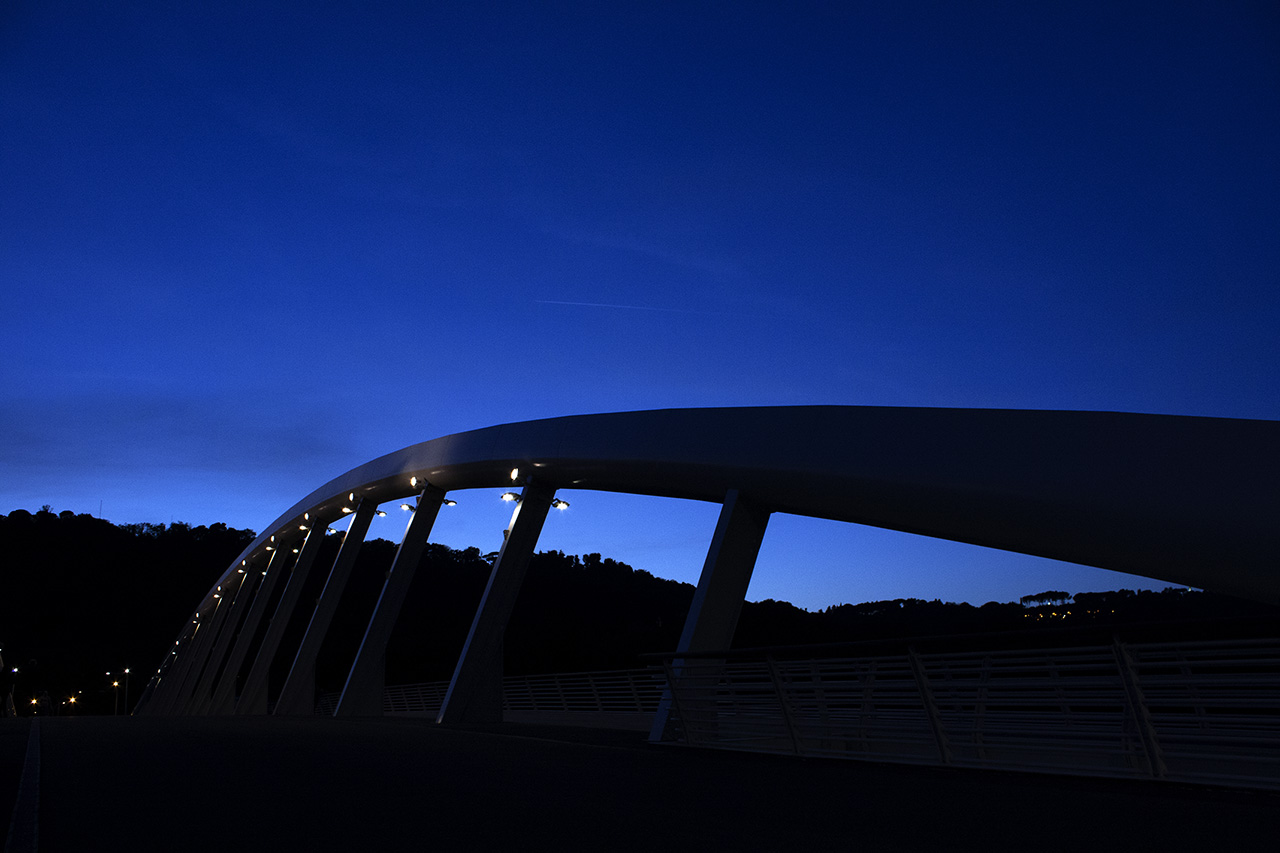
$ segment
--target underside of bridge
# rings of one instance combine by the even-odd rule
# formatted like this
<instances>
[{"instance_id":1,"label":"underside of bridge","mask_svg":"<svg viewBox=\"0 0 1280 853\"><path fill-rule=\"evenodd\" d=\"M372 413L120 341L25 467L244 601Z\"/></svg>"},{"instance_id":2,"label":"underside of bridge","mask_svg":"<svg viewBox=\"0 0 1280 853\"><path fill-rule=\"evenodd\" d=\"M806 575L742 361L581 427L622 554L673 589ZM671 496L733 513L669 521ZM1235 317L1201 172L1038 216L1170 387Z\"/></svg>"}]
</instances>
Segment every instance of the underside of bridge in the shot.
<instances>
[{"instance_id":1,"label":"underside of bridge","mask_svg":"<svg viewBox=\"0 0 1280 853\"><path fill-rule=\"evenodd\" d=\"M502 636L549 509L561 487L714 501L722 508L677 652L694 654L729 647L770 513L783 512L864 524L1079 563L1273 603L1280 602L1280 422L1101 412L855 407L764 407L662 410L577 416L514 423L437 438L370 461L326 483L284 513L238 557L199 604L137 706L142 714L311 714L315 703L315 663L374 513L381 504L416 498L416 507L350 670L335 716L381 714L384 652L439 510L452 490L491 487L518 489L515 511L436 720L440 722L488 722L502 719ZM321 544L331 523L352 515L336 557L321 561ZM325 573L319 599L301 602L302 587L315 572ZM285 643L287 623L302 616L307 625L299 643ZM662 734L669 708L662 706L653 723L654 736ZM287 672L280 684L269 684L273 669Z\"/></svg>"}]
</instances>

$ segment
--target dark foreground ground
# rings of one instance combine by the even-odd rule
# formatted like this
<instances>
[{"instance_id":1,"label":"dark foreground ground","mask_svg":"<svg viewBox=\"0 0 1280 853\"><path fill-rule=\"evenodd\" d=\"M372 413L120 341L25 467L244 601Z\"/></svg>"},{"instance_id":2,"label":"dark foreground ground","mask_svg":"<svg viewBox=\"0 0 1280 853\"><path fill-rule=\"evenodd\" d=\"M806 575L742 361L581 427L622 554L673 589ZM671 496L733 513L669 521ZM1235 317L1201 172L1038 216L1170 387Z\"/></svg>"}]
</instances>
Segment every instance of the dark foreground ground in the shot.
<instances>
[{"instance_id":1,"label":"dark foreground ground","mask_svg":"<svg viewBox=\"0 0 1280 853\"><path fill-rule=\"evenodd\" d=\"M40 851L473 850L930 850L1102 850L1275 851L1280 822L1278 795L1142 783L810 760L650 746L639 735L531 727L452 730L414 719L128 718L43 718L39 724L38 838ZM13 812L27 751L30 720L0 719L0 816Z\"/></svg>"}]
</instances>

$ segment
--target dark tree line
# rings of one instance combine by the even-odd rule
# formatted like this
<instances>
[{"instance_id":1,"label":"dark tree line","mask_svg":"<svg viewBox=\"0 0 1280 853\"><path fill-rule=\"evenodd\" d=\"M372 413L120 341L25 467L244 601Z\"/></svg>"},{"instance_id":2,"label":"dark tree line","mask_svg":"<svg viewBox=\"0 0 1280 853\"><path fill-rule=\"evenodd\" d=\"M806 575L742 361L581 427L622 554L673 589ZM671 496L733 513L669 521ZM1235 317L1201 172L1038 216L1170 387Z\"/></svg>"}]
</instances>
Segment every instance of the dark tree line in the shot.
<instances>
[{"instance_id":1,"label":"dark tree line","mask_svg":"<svg viewBox=\"0 0 1280 853\"><path fill-rule=\"evenodd\" d=\"M19 666L17 695L46 690L54 707L78 690L82 712L110 713L115 694L105 673L133 668L131 702L137 698L199 600L256 534L222 525L116 525L83 514L15 511L0 519L0 650L8 666ZM744 604L734 642L738 649L802 644L901 643L904 637L921 646L1107 642L1119 630L1133 641L1276 631L1278 608L1200 592L1171 588L1162 592L1041 593L1014 603L960 604L912 599L843 604L811 612L774 599ZM644 654L674 650L694 592L692 585L662 579L595 553L580 557L552 551L535 554L504 637L506 674L629 668L648 664ZM426 547L385 657L387 684L445 680L451 675L490 572L494 555L435 544ZM317 663L317 690L340 690L397 549L393 543L375 540L365 543ZM296 648L310 615L300 606L281 647ZM300 600L315 601L326 578L315 571ZM273 684L281 684L291 661L283 654L273 664ZM332 558L340 537L330 538L323 560Z\"/></svg>"},{"instance_id":2,"label":"dark tree line","mask_svg":"<svg viewBox=\"0 0 1280 853\"><path fill-rule=\"evenodd\" d=\"M107 674L132 669L128 684L135 699L189 615L211 584L254 537L254 531L232 529L222 524L193 527L187 524L118 526L82 513L16 510L0 518L0 651L20 694L46 690L55 707L79 691L78 702L85 709L111 712L118 691L123 705L123 686L112 689Z\"/></svg>"}]
</instances>

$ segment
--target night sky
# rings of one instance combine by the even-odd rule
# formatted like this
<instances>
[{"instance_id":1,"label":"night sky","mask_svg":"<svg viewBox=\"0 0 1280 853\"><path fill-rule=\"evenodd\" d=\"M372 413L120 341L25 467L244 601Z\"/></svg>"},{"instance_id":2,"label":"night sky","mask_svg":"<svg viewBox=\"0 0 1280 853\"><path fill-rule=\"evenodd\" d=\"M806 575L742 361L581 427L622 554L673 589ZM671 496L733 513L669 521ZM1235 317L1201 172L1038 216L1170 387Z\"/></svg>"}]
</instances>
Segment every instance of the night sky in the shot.
<instances>
[{"instance_id":1,"label":"night sky","mask_svg":"<svg viewBox=\"0 0 1280 853\"><path fill-rule=\"evenodd\" d=\"M49 506L123 522L225 523L260 530L309 491L367 459L434 437L505 422L581 413L689 406L824 404L1111 410L1280 420L1280 6L1268 2L747 3L103 3L17 1L0 4L0 512ZM804 607L908 596L980 603L1040 592L1165 586L1162 582L834 522L773 516L749 597L788 599ZM715 505L565 491L572 508L549 519L540 548L609 555L662 576L695 581L716 521ZM462 492L437 525L435 541L496 551L510 510L493 491ZM398 540L406 519L395 511L371 534Z\"/></svg>"}]
</instances>

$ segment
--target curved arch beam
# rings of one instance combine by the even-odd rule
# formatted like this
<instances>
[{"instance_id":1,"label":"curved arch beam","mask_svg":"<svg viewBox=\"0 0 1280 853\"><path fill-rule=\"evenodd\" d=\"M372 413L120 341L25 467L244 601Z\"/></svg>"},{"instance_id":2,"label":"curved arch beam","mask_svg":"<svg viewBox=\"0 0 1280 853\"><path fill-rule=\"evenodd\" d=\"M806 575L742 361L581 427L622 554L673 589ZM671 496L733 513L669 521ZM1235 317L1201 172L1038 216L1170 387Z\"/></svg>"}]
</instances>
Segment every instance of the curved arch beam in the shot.
<instances>
[{"instance_id":1,"label":"curved arch beam","mask_svg":"<svg viewBox=\"0 0 1280 853\"><path fill-rule=\"evenodd\" d=\"M661 410L576 416L514 423L437 438L372 460L324 484L281 516L239 556L202 602L199 611L214 611L215 594L243 565L260 565L272 551L356 508L404 498L427 487L439 491L511 485L511 470L518 467L524 484L551 495L560 488L609 491L720 502L738 494L763 517L781 512L859 523L1105 568L1280 604L1280 422L1102 412L850 407L771 407ZM151 700L159 707L186 708L182 677L174 677ZM732 594L712 608L724 608L730 637L741 596ZM728 559L744 590L754 556ZM703 575L721 561L714 545ZM262 688L251 672L256 702ZM745 540L732 546L746 554Z\"/></svg>"},{"instance_id":2,"label":"curved arch beam","mask_svg":"<svg viewBox=\"0 0 1280 853\"><path fill-rule=\"evenodd\" d=\"M416 494L415 477L443 490L508 486L514 466L548 487L622 492L719 502L734 487L774 511L854 522L1083 564L1280 603L1280 422L1104 412L814 406L661 410L574 416L507 424L433 439L372 460L324 484L277 519L232 565L259 554L273 536L298 529L306 512L328 524L355 498L384 502Z\"/></svg>"}]
</instances>

